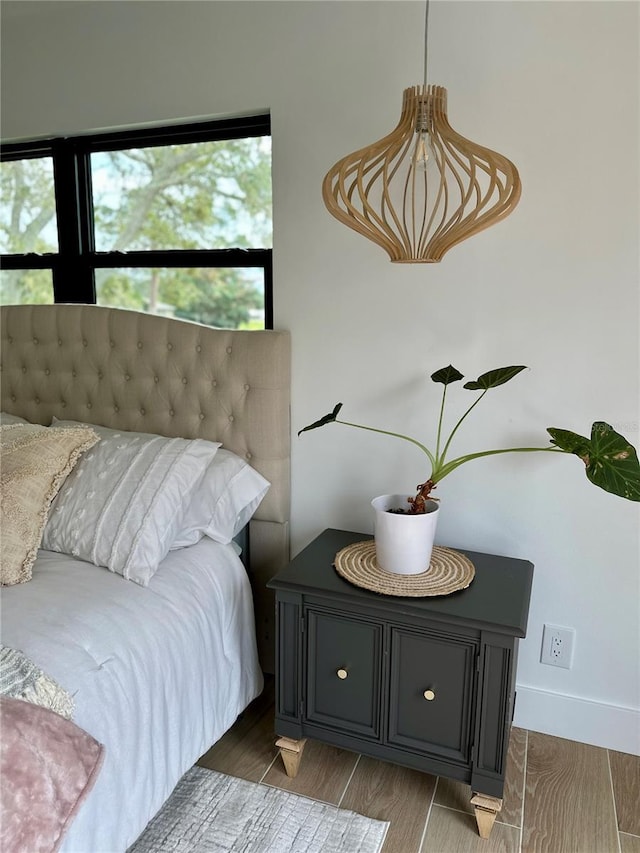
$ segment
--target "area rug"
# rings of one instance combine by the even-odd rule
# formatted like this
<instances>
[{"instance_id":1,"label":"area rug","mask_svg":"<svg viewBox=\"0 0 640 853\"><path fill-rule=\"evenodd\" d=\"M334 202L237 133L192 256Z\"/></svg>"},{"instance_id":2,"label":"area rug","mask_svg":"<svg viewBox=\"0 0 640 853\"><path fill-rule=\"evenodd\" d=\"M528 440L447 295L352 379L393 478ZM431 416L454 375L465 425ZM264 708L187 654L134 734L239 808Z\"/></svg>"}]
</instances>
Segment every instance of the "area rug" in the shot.
<instances>
[{"instance_id":1,"label":"area rug","mask_svg":"<svg viewBox=\"0 0 640 853\"><path fill-rule=\"evenodd\" d=\"M127 853L380 853L389 824L262 784L254 783L195 766L180 781L169 800Z\"/></svg>"}]
</instances>

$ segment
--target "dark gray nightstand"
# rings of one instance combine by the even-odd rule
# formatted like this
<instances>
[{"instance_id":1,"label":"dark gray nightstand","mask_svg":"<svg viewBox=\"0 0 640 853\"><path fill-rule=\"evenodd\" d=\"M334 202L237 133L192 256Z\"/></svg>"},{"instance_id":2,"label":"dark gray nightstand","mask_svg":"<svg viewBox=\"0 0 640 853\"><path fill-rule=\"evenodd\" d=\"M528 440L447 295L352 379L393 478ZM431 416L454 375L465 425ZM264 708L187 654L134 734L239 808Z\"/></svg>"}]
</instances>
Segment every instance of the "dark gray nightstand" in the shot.
<instances>
[{"instance_id":1,"label":"dark gray nightstand","mask_svg":"<svg viewBox=\"0 0 640 853\"><path fill-rule=\"evenodd\" d=\"M515 695L515 675L518 639L525 636L533 572L531 562L463 550L475 565L476 575L469 588L444 597L412 598L384 596L353 586L338 575L332 565L336 553L348 545L371 537L353 532L327 529L267 584L276 591L277 646L275 732L288 775L295 776L307 737L363 754L468 783L474 792L473 801L480 834L487 838L502 803L506 759Z\"/></svg>"}]
</instances>

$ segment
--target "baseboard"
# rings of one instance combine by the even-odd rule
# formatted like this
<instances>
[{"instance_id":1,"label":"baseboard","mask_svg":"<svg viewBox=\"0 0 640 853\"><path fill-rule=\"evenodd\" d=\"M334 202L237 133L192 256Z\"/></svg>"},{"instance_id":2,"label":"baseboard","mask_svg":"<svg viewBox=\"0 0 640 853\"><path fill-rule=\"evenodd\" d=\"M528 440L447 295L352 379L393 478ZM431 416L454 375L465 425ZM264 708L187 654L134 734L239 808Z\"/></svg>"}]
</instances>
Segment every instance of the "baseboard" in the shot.
<instances>
[{"instance_id":1,"label":"baseboard","mask_svg":"<svg viewBox=\"0 0 640 853\"><path fill-rule=\"evenodd\" d=\"M613 705L568 695L555 693L518 684L514 720L514 725L523 728L631 754L640 755L640 709Z\"/></svg>"}]
</instances>

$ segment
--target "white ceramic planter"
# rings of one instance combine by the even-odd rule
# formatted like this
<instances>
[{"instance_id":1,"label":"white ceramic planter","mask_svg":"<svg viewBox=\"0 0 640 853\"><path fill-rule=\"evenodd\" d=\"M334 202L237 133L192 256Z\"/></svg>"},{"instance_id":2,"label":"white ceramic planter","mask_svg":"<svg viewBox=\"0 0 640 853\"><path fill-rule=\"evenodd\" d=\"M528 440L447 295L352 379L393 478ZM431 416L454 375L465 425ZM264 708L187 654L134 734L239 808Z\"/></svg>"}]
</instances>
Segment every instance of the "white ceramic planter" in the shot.
<instances>
[{"instance_id":1,"label":"white ceramic planter","mask_svg":"<svg viewBox=\"0 0 640 853\"><path fill-rule=\"evenodd\" d=\"M387 510L407 507L407 495L383 495L374 499L371 503L375 513L375 527L376 559L379 566L387 572L406 575L422 573L427 570L430 562L438 517L439 504L432 500L427 501L427 512L423 514L410 515L402 513L392 513Z\"/></svg>"}]
</instances>

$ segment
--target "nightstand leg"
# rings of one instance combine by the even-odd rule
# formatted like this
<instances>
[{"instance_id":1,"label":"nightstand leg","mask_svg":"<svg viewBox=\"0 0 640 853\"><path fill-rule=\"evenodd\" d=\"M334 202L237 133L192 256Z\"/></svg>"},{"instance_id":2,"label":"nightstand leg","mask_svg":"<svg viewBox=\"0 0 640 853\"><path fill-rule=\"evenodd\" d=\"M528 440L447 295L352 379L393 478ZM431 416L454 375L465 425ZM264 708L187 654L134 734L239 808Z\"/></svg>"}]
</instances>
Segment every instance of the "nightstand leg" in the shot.
<instances>
[{"instance_id":1,"label":"nightstand leg","mask_svg":"<svg viewBox=\"0 0 640 853\"><path fill-rule=\"evenodd\" d=\"M497 798L478 793L475 793L470 802L474 806L474 810L480 837L484 839L488 839L495 821L497 814L502 808L502 799Z\"/></svg>"},{"instance_id":2,"label":"nightstand leg","mask_svg":"<svg viewBox=\"0 0 640 853\"><path fill-rule=\"evenodd\" d=\"M306 739L295 740L287 737L280 737L276 743L276 747L279 748L283 761L287 775L292 779L297 775L303 750L306 743Z\"/></svg>"}]
</instances>

